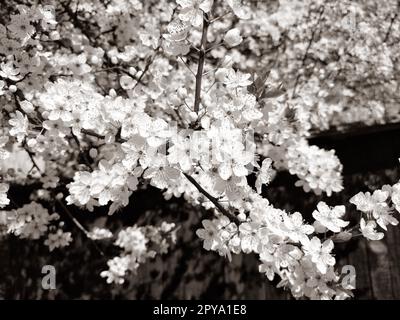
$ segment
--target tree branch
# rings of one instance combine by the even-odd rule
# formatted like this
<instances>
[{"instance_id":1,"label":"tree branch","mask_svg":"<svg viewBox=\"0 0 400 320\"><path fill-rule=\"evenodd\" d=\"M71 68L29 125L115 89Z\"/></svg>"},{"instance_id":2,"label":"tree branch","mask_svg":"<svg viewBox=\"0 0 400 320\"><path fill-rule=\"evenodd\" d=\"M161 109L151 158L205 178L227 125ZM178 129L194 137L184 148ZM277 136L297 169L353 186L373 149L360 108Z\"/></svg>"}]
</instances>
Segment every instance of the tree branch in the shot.
<instances>
[{"instance_id":1,"label":"tree branch","mask_svg":"<svg viewBox=\"0 0 400 320\"><path fill-rule=\"evenodd\" d=\"M211 195L204 189L202 187L193 177L185 173L183 173L186 178L196 187L198 191L204 195L208 200L210 200L221 213L229 218L233 221L238 225L240 224L240 220L233 214L228 211L220 204L216 198Z\"/></svg>"},{"instance_id":2,"label":"tree branch","mask_svg":"<svg viewBox=\"0 0 400 320\"><path fill-rule=\"evenodd\" d=\"M203 13L203 27L200 47L199 54L198 66L196 76L195 95L194 106L193 110L197 113L199 112L199 108L201 100L201 96L202 80L204 66L206 50L207 50L207 36L208 28L210 24L207 13Z\"/></svg>"},{"instance_id":3,"label":"tree branch","mask_svg":"<svg viewBox=\"0 0 400 320\"><path fill-rule=\"evenodd\" d=\"M81 133L91 136L95 137L99 139L105 139L105 136L103 135L98 134L95 132L85 129L82 128L81 131Z\"/></svg>"},{"instance_id":4,"label":"tree branch","mask_svg":"<svg viewBox=\"0 0 400 320\"><path fill-rule=\"evenodd\" d=\"M137 80L137 82L134 86L132 90L134 90L141 82L143 78L147 72L154 61L154 60L158 53L158 51L160 47L158 47L155 49L155 53L151 56L147 58L147 61L144 69Z\"/></svg>"},{"instance_id":5,"label":"tree branch","mask_svg":"<svg viewBox=\"0 0 400 320\"><path fill-rule=\"evenodd\" d=\"M385 43L389 39L390 33L391 33L394 22L398 16L398 12L400 5L400 1L398 1L397 4L397 10L393 16L392 16L389 27L385 35L383 42Z\"/></svg>"},{"instance_id":6,"label":"tree branch","mask_svg":"<svg viewBox=\"0 0 400 320\"><path fill-rule=\"evenodd\" d=\"M91 240L94 246L99 253L103 256L104 256L104 253L90 236L90 235L89 231L85 229L85 228L72 214L69 210L64 204L61 200L57 199L57 202L63 210L70 218L77 227L84 233L87 238Z\"/></svg>"},{"instance_id":7,"label":"tree branch","mask_svg":"<svg viewBox=\"0 0 400 320\"><path fill-rule=\"evenodd\" d=\"M307 45L307 47L304 55L302 59L301 69L302 68L304 68L307 57L313 43L314 42L317 30L318 27L322 19L322 18L325 8L324 6L321 6L319 10L319 16L317 22L314 27L312 31L311 37ZM296 78L295 83L293 88L292 97L295 97L296 93L297 86L298 86L301 75L300 73L299 73Z\"/></svg>"},{"instance_id":8,"label":"tree branch","mask_svg":"<svg viewBox=\"0 0 400 320\"><path fill-rule=\"evenodd\" d=\"M88 157L87 156L85 149L84 151L78 138L74 133L71 129L71 134L74 140L78 147L79 151L79 153L82 157L87 167L92 171L93 171L93 168L92 168Z\"/></svg>"}]
</instances>

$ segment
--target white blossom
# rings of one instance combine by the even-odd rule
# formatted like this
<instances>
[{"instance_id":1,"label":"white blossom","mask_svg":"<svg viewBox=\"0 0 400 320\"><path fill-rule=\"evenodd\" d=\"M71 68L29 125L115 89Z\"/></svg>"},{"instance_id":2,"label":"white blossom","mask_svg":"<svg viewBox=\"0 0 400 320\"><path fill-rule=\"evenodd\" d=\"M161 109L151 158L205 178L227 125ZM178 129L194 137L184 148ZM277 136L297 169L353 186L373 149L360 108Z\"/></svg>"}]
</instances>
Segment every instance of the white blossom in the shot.
<instances>
[{"instance_id":1,"label":"white blossom","mask_svg":"<svg viewBox=\"0 0 400 320\"><path fill-rule=\"evenodd\" d=\"M4 183L0 183L0 208L4 208L6 206L10 203L10 199L7 198L7 193L9 189L9 185Z\"/></svg>"},{"instance_id":2,"label":"white blossom","mask_svg":"<svg viewBox=\"0 0 400 320\"><path fill-rule=\"evenodd\" d=\"M371 240L381 240L384 236L385 235L381 232L377 232L376 229L377 225L375 221L365 221L365 219L363 218L361 218L360 223L360 232L361 230L363 236L368 239Z\"/></svg>"},{"instance_id":3,"label":"white blossom","mask_svg":"<svg viewBox=\"0 0 400 320\"><path fill-rule=\"evenodd\" d=\"M237 28L232 28L234 29L230 29L225 35L224 38L224 42L230 47L234 47L240 44L243 40L243 39L240 34L240 30Z\"/></svg>"},{"instance_id":4,"label":"white blossom","mask_svg":"<svg viewBox=\"0 0 400 320\"><path fill-rule=\"evenodd\" d=\"M319 202L317 206L318 211L316 209L312 214L316 221L320 222L324 226L330 230L334 232L340 232L342 228L346 227L350 223L341 219L341 218L345 213L345 206L337 206L330 208L327 204L323 202Z\"/></svg>"},{"instance_id":5,"label":"white blossom","mask_svg":"<svg viewBox=\"0 0 400 320\"><path fill-rule=\"evenodd\" d=\"M198 27L200 26L203 20L203 12L207 14L210 10L214 0L178 0L176 1L182 8L179 14L179 18L183 21L190 22L193 26Z\"/></svg>"},{"instance_id":6,"label":"white blossom","mask_svg":"<svg viewBox=\"0 0 400 320\"><path fill-rule=\"evenodd\" d=\"M303 249L304 247L305 254L310 256L313 263L315 263L319 271L324 275L327 271L329 266L333 266L335 263L335 258L330 254L334 246L333 242L331 240L327 240L322 243L319 238L313 237L311 240L303 244Z\"/></svg>"},{"instance_id":7,"label":"white blossom","mask_svg":"<svg viewBox=\"0 0 400 320\"><path fill-rule=\"evenodd\" d=\"M19 142L20 142L24 139L28 132L29 122L27 116L23 114L19 111L16 111L15 115L9 120L9 124L11 125L10 134L11 135L16 137Z\"/></svg>"}]
</instances>

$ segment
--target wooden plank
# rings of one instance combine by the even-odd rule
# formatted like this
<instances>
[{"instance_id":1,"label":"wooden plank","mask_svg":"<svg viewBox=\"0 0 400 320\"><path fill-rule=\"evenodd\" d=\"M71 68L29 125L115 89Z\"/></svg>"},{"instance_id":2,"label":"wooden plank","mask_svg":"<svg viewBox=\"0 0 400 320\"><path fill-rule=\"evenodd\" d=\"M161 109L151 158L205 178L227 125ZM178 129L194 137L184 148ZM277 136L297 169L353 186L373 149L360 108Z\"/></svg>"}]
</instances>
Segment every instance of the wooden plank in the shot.
<instances>
[{"instance_id":1,"label":"wooden plank","mask_svg":"<svg viewBox=\"0 0 400 320\"><path fill-rule=\"evenodd\" d=\"M368 261L369 272L371 281L371 286L375 299L393 299L392 279L388 254L388 247L385 240L379 241L371 241L363 240L366 242Z\"/></svg>"},{"instance_id":2,"label":"wooden plank","mask_svg":"<svg viewBox=\"0 0 400 320\"><path fill-rule=\"evenodd\" d=\"M353 265L356 270L356 289L354 292L356 298L362 300L369 299L373 299L373 294L372 281L370 276L370 272L369 263L366 245L365 241L361 240L359 241L354 241L351 244L352 247L347 249L349 250L347 260L349 265Z\"/></svg>"},{"instance_id":3,"label":"wooden plank","mask_svg":"<svg viewBox=\"0 0 400 320\"><path fill-rule=\"evenodd\" d=\"M394 227L389 227L389 230L387 234L388 256L392 285L392 299L400 299L400 230L398 225Z\"/></svg>"},{"instance_id":4,"label":"wooden plank","mask_svg":"<svg viewBox=\"0 0 400 320\"><path fill-rule=\"evenodd\" d=\"M377 126L369 128L356 130L352 133L337 133L330 135L324 135L322 132L319 136L309 139L310 144L314 144L326 149L334 149L336 154L343 164L343 173L348 174L364 172L375 170L395 167L399 165L400 149L400 129L398 124L394 125Z\"/></svg>"}]
</instances>

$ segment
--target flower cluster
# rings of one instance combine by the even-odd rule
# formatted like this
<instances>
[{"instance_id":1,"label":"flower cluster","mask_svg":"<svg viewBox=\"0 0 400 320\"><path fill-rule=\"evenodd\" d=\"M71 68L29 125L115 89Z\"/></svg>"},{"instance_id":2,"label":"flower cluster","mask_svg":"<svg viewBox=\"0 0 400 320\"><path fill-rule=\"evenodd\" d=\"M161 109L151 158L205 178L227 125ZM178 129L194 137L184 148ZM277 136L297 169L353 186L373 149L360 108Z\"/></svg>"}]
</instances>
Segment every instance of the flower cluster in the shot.
<instances>
[{"instance_id":1,"label":"flower cluster","mask_svg":"<svg viewBox=\"0 0 400 320\"><path fill-rule=\"evenodd\" d=\"M99 164L99 169L92 172L81 171L76 173L74 177L74 181L67 186L70 193L66 200L69 205L74 203L80 206L85 206L92 211L94 206L103 206L112 201L114 202L109 213L112 214L120 206L126 206L129 201L129 197L132 191L136 190L138 182L137 176L129 175L127 170L122 165L118 164L111 166L105 161L101 161Z\"/></svg>"},{"instance_id":2,"label":"flower cluster","mask_svg":"<svg viewBox=\"0 0 400 320\"><path fill-rule=\"evenodd\" d=\"M203 220L203 228L197 231L198 236L204 240L203 246L207 250L213 250L222 255L230 257L231 253L237 254L241 252L246 253L254 252L258 254L261 262L258 270L265 275L272 281L277 274L281 279L279 286L283 286L290 289L294 297L299 298L304 296L313 299L342 299L348 297L348 287L344 288L339 281L340 277L334 269L335 259L332 252L334 247L334 242L330 238L322 242L319 237L315 235L316 231L313 226L306 223L300 213L289 214L284 211L274 208L257 196L253 196L249 216L238 226L225 217L212 220ZM335 214L339 217L342 213L323 212L328 216ZM332 222L325 216L322 220L331 226ZM321 203L318 207L322 213L326 205ZM341 225L348 225L342 221Z\"/></svg>"},{"instance_id":3,"label":"flower cluster","mask_svg":"<svg viewBox=\"0 0 400 320\"><path fill-rule=\"evenodd\" d=\"M242 54L240 62L250 61L244 58L246 49L252 50L255 57L262 57L257 67L261 68L265 65L273 65L272 74L280 81L290 84L288 94L284 96L284 100L300 109L302 114L309 115L307 121L315 130L326 129L333 127L347 127L354 123L374 124L398 121L399 106L396 102L395 83L392 79L396 72L393 63L398 57L398 30L399 22L386 17L394 16L399 4L394 0L388 1L383 5L377 6L375 1L354 2L349 0L325 2L319 0L291 1L281 1L275 2L259 2L254 5L251 20L242 20L234 26L244 31L244 36L248 39L238 51Z\"/></svg>"},{"instance_id":4,"label":"flower cluster","mask_svg":"<svg viewBox=\"0 0 400 320\"><path fill-rule=\"evenodd\" d=\"M281 278L280 285L290 289L294 297L299 298L304 296L312 299L341 299L348 298L351 294L349 290L354 289L342 283L340 275L334 270L335 262L333 251L335 241L339 242L348 241L353 237L360 235L370 240L379 240L383 238L383 232L378 232L377 227L387 230L387 225L398 225L398 220L391 214L399 209L399 183L392 186L385 185L381 190L376 190L373 194L361 192L349 200L366 216L360 219L359 223L348 228L350 222L343 220L345 213L345 206L330 207L324 202L318 203L317 208L312 214L315 220L313 225L307 224L300 213L289 214L284 211L272 207L267 200L255 194L251 195L251 200L246 208L247 216L242 213L238 216L239 224L235 224L225 217L212 220L203 220L203 228L198 230L197 234L203 241L203 247L207 250L212 250L230 258L231 254L246 253L254 252L258 254L261 262L259 271L266 274L270 281L277 275ZM357 234L357 228L361 233Z\"/></svg>"},{"instance_id":5,"label":"flower cluster","mask_svg":"<svg viewBox=\"0 0 400 320\"><path fill-rule=\"evenodd\" d=\"M32 78L36 74L42 73L43 64L41 61L42 54L39 40L41 36L49 38L52 33L56 25L54 8L50 6L33 6L17 5L18 13L11 16L6 27L0 23L0 56L4 57L0 63L0 79L2 82L2 88L9 92L14 93L20 88L19 82L23 79Z\"/></svg>"},{"instance_id":6,"label":"flower cluster","mask_svg":"<svg viewBox=\"0 0 400 320\"><path fill-rule=\"evenodd\" d=\"M32 202L17 209L9 211L1 211L4 215L2 220L0 220L1 227L7 229L7 233L11 233L22 239L38 240L39 239L45 237L44 244L49 247L49 250L52 251L56 248L67 247L72 240L71 232L65 232L60 228L58 228L53 224L60 219L60 216L56 213L49 214L48 210L40 204L36 202Z\"/></svg>"},{"instance_id":7,"label":"flower cluster","mask_svg":"<svg viewBox=\"0 0 400 320\"><path fill-rule=\"evenodd\" d=\"M52 233L48 233L48 237L44 242L44 244L49 247L49 250L52 251L57 248L60 248L68 246L72 240L71 232L65 232L61 229L57 229L57 231Z\"/></svg>"},{"instance_id":8,"label":"flower cluster","mask_svg":"<svg viewBox=\"0 0 400 320\"><path fill-rule=\"evenodd\" d=\"M365 238L372 240L379 240L384 237L384 233L376 231L378 226L386 231L388 225L398 225L399 221L392 215L395 211L400 212L398 204L399 190L399 183L392 186L385 185L381 190L375 190L372 195L369 191L365 193L360 192L350 199L350 202L356 206L358 210L364 214L360 221L360 230Z\"/></svg>"},{"instance_id":9,"label":"flower cluster","mask_svg":"<svg viewBox=\"0 0 400 320\"><path fill-rule=\"evenodd\" d=\"M119 232L115 245L122 249L122 252L120 256L115 257L107 262L109 269L101 272L101 276L107 278L107 282L120 284L124 283L126 274L130 272L136 273L137 268L148 259L153 258L158 254L163 254L168 251L171 242L174 243L176 238L175 231L176 233L175 224L163 222L159 227L151 226L139 227L135 226L126 228Z\"/></svg>"},{"instance_id":10,"label":"flower cluster","mask_svg":"<svg viewBox=\"0 0 400 320\"><path fill-rule=\"evenodd\" d=\"M9 189L9 185L4 183L0 183L0 208L4 208L6 206L10 203L10 201L7 197L7 192Z\"/></svg>"},{"instance_id":11,"label":"flower cluster","mask_svg":"<svg viewBox=\"0 0 400 320\"><path fill-rule=\"evenodd\" d=\"M8 212L7 221L8 228L8 232L12 233L21 238L34 239L34 240L38 239L45 234L48 229L51 222L59 219L59 215L55 213L49 214L48 210L44 208L41 204L34 202L29 203L15 210Z\"/></svg>"},{"instance_id":12,"label":"flower cluster","mask_svg":"<svg viewBox=\"0 0 400 320\"><path fill-rule=\"evenodd\" d=\"M287 163L290 173L297 175L300 179L296 184L298 186L302 186L305 192L312 190L317 194L321 194L324 190L329 197L334 192L338 192L343 189L341 176L342 166L339 160L335 155L333 150L329 151L324 150L317 147L318 146L309 146L305 140L301 140L301 141L288 147L287 159Z\"/></svg>"}]
</instances>

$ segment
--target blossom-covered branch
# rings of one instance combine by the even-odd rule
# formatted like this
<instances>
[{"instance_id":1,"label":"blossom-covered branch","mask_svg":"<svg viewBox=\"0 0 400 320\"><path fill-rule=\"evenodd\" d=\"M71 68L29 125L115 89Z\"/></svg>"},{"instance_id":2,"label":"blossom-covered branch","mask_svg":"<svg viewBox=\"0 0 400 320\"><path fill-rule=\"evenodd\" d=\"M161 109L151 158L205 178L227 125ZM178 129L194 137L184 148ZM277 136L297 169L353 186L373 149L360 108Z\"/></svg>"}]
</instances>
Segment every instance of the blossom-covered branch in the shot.
<instances>
[{"instance_id":1,"label":"blossom-covered branch","mask_svg":"<svg viewBox=\"0 0 400 320\"><path fill-rule=\"evenodd\" d=\"M204 195L207 199L211 201L220 212L229 218L233 221L238 224L240 223L239 219L234 215L228 211L219 203L217 199L210 195L207 191L203 189L197 181L189 175L185 173L184 172L185 177Z\"/></svg>"},{"instance_id":2,"label":"blossom-covered branch","mask_svg":"<svg viewBox=\"0 0 400 320\"><path fill-rule=\"evenodd\" d=\"M205 58L207 47L207 35L209 24L209 19L207 13L203 13L203 21L202 34L200 43L198 63L196 78L195 94L194 103L194 107L193 109L196 114L198 114L201 101L202 81L203 73Z\"/></svg>"},{"instance_id":3,"label":"blossom-covered branch","mask_svg":"<svg viewBox=\"0 0 400 320\"><path fill-rule=\"evenodd\" d=\"M144 1L112 0L55 1L54 6L19 5L2 19L0 26L0 101L3 107L0 117L0 208L0 229L24 239L41 240L51 250L67 247L74 239L63 219L66 215L91 241L112 240L119 254L110 258L101 276L111 283L122 283L129 272L135 273L142 263L173 248L179 226L165 221L152 225L144 223L113 230L102 228L87 229L75 218L74 206L85 212L97 213L102 206L111 216L135 200L132 194L151 185L161 191L166 199L181 197L196 208L203 207L215 213L212 219L203 219L202 226L196 233L203 241L203 247L230 259L233 254L255 253L260 261L259 269L269 280L280 277L279 287L286 287L295 298L342 299L350 297L353 286L343 284L336 268L335 243L362 236L372 241L381 240L388 226L398 224L400 190L398 183L370 193L359 193L350 200L363 215L351 220L344 205L330 206L328 197L343 190L342 165L334 150L326 150L311 144L309 139L315 132L349 125L394 122L398 121L398 38L399 18L383 19L399 4L390 0L376 8L372 0L358 3L330 1L323 4L319 0L264 2L244 4L238 0L215 1L209 0ZM290 213L274 206L262 193L281 170L296 176L296 186L324 197L308 220L299 212ZM28 203L17 205L8 198L14 185L35 186Z\"/></svg>"}]
</instances>

